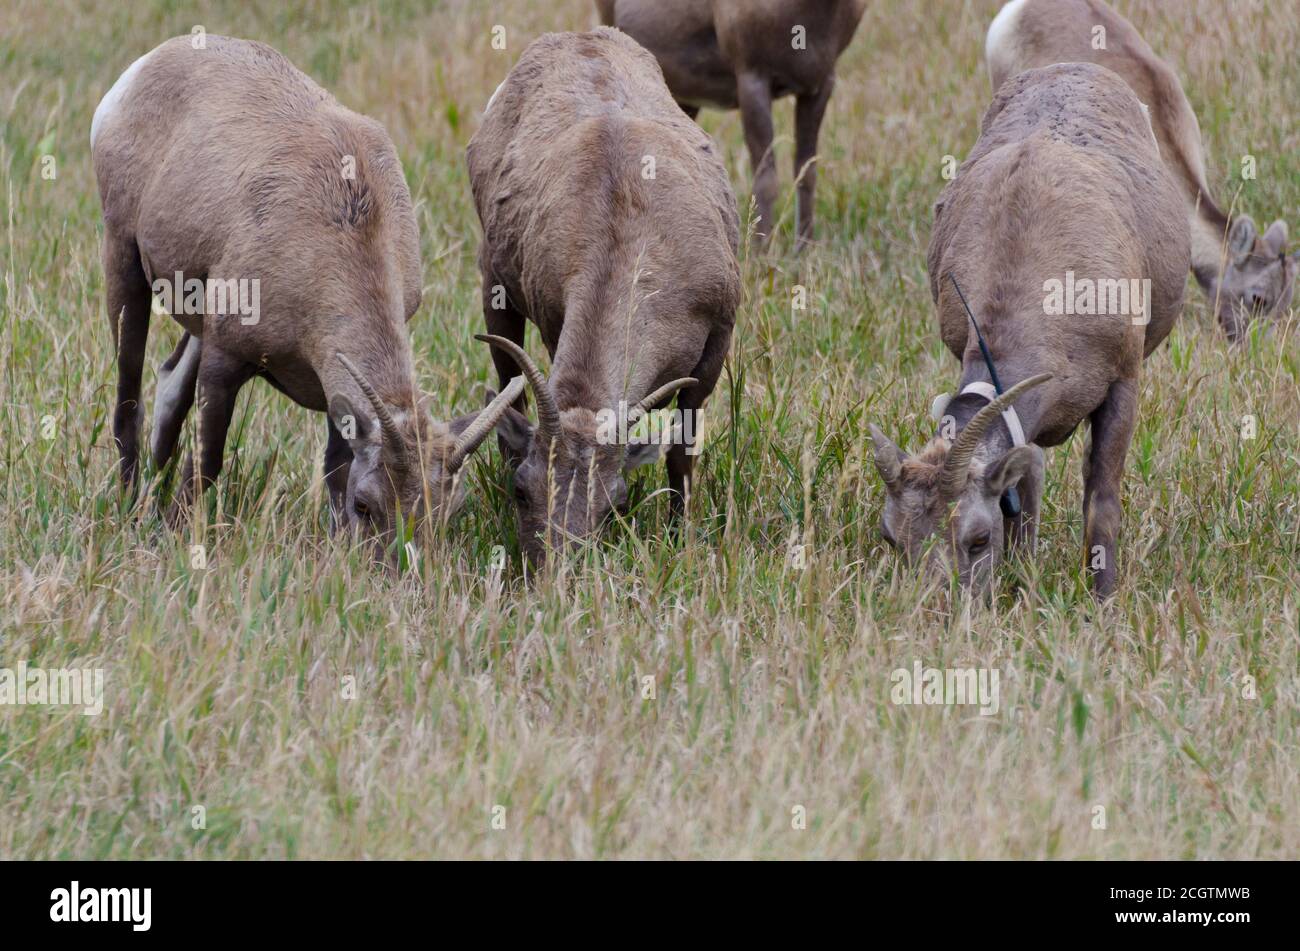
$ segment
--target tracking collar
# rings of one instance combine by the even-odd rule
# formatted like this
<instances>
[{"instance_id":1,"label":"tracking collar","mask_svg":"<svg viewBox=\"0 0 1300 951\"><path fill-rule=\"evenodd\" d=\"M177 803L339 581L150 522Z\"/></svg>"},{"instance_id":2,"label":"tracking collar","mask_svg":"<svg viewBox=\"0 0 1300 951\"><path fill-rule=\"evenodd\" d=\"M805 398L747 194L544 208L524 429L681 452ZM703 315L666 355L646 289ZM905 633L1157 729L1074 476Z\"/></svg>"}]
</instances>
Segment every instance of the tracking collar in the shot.
<instances>
[{"instance_id":1,"label":"tracking collar","mask_svg":"<svg viewBox=\"0 0 1300 951\"><path fill-rule=\"evenodd\" d=\"M975 330L980 351L993 383L974 382L963 388L962 393L974 392L982 395L990 402L1003 391L991 354L974 315L955 276L950 272L948 276ZM1011 485L1000 498L1000 508L1005 518L1013 518L1021 514L1021 505L1017 489ZM1025 445L1023 430L1013 407L1008 406L1002 414L1010 432L1015 446ZM944 399L944 407L948 402Z\"/></svg>"}]
</instances>

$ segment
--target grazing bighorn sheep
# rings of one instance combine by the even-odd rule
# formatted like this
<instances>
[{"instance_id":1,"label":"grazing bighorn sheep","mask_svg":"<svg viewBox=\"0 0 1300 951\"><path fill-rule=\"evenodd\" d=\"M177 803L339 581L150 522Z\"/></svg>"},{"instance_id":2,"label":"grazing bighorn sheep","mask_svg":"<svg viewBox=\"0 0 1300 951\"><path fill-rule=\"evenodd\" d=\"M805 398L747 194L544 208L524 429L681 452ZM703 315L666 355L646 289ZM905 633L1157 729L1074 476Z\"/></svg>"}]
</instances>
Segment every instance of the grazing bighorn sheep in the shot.
<instances>
[{"instance_id":1,"label":"grazing bighorn sheep","mask_svg":"<svg viewBox=\"0 0 1300 951\"><path fill-rule=\"evenodd\" d=\"M176 279L170 312L186 333L162 369L151 453L160 468L171 459L185 415L199 396L199 475L205 487L218 476L238 390L257 375L301 405L329 414L325 470L336 526L352 523L381 540L391 534L396 510L413 519L428 508L450 514L464 497L454 486L456 472L523 384L495 401L481 420L469 415L449 424L434 422L416 395L406 322L420 304L421 276L417 227L400 161L382 126L344 108L279 53L259 43L210 35L170 39L132 64L95 111L90 140L105 222L102 254L108 314L119 370L113 425L123 483L134 491L143 411L139 395L153 291ZM170 516L181 518L195 491L192 456ZM231 312L230 302L250 286L257 312Z\"/></svg>"},{"instance_id":2,"label":"grazing bighorn sheep","mask_svg":"<svg viewBox=\"0 0 1300 951\"><path fill-rule=\"evenodd\" d=\"M537 404L537 429L512 409L497 426L515 469L515 492L523 550L536 565L549 545L590 535L609 512L627 501L624 471L659 458L664 440L633 447L601 437L600 426L614 414L634 420L677 395L677 408L688 416L697 412L713 389L727 354L740 294L738 213L731 187L711 139L676 107L653 57L623 33L603 27L587 33L545 34L530 45L495 94L467 152L471 183L484 234L479 255L488 343L502 381L523 370ZM675 436L666 458L675 511L689 494L694 452ZM549 381L523 348L527 319L535 324L552 361Z\"/></svg>"},{"instance_id":3,"label":"grazing bighorn sheep","mask_svg":"<svg viewBox=\"0 0 1300 951\"><path fill-rule=\"evenodd\" d=\"M1024 72L1001 86L983 119L979 141L937 202L927 264L945 345L963 364L960 394L939 409L941 432L921 452L908 457L873 426L875 462L887 488L882 535L914 561L930 535L947 536L933 554L952 555L963 584L986 589L1010 532L1013 542L1033 542L1043 476L1043 446L1059 445L1085 419L1090 420L1091 440L1084 472L1085 555L1098 597L1112 593L1116 583L1115 540L1121 518L1120 487L1124 460L1137 418L1139 370L1143 359L1166 337L1182 307L1190 240L1177 187L1163 165L1140 102L1116 74L1091 64L1066 64ZM972 308L1006 392L995 400L976 333L954 286L954 278ZM1023 501L1020 514L1004 520L999 501L1013 485ZM1072 287L1070 305L1058 315L1056 291L1060 285ZM1137 300L1129 300L1130 281L1150 281Z\"/></svg>"},{"instance_id":4,"label":"grazing bighorn sheep","mask_svg":"<svg viewBox=\"0 0 1300 951\"><path fill-rule=\"evenodd\" d=\"M773 154L772 100L794 93L796 101L797 244L801 246L812 240L818 134L835 82L835 62L851 40L865 10L866 0L595 0L602 22L626 32L657 56L669 88L688 115L694 118L702 105L740 110L754 173L754 193L761 234L771 237L778 177Z\"/></svg>"},{"instance_id":5,"label":"grazing bighorn sheep","mask_svg":"<svg viewBox=\"0 0 1300 951\"><path fill-rule=\"evenodd\" d=\"M1025 70L1061 62L1091 62L1119 73L1146 106L1166 165L1181 188L1191 228L1192 271L1214 307L1216 318L1232 341L1241 338L1253 316L1285 312L1291 302L1300 261L1300 250L1287 257L1287 225L1278 219L1260 236L1252 219L1244 214L1230 219L1215 203L1207 186L1199 124L1174 70L1152 50L1133 25L1102 0L1013 0L1004 6L989 28L985 53L994 91L1009 77Z\"/></svg>"}]
</instances>

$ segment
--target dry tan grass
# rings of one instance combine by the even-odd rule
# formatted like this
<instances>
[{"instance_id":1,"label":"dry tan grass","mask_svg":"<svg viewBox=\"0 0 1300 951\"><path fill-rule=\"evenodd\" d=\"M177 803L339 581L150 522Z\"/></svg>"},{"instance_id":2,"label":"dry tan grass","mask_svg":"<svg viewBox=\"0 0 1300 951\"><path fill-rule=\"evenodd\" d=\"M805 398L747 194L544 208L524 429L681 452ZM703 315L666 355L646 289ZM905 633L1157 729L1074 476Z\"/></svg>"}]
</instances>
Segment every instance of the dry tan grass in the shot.
<instances>
[{"instance_id":1,"label":"dry tan grass","mask_svg":"<svg viewBox=\"0 0 1300 951\"><path fill-rule=\"evenodd\" d=\"M135 56L192 26L271 42L353 108L382 120L397 142L420 211L427 288L413 327L421 383L448 413L477 403L488 374L473 258L478 234L462 150L492 89L536 33L595 22L587 2L283 4L102 4L10 0L0 44L0 200L4 200L0 400L6 438L0 466L0 665L102 665L108 674L104 715L0 706L0 857L754 856L903 857L1282 857L1300 850L1299 670L1300 377L1294 316L1235 350L1225 345L1196 289L1170 342L1148 361L1125 491L1124 579L1113 603L1095 608L1079 575L1081 437L1050 454L1042 555L1007 567L992 606L948 603L895 563L875 534L882 494L865 448L868 418L916 443L932 396L956 380L956 366L937 341L923 254L944 154L965 155L989 94L981 46L997 2L875 0L845 60L823 135L818 249L803 259L745 254L747 289L729 375L719 388L692 521L681 544L666 538L663 497L651 498L569 574L527 588L513 560L502 579L488 569L495 544L517 552L503 470L494 448L482 455L468 512L404 578L383 577L329 540L319 475L324 425L264 386L244 390L223 482L191 538L121 512L107 418L114 373L96 249L101 225L86 141L96 101ZM1257 155L1261 172L1237 201L1259 220L1297 215L1300 9L1291 3L1129 0L1119 5L1178 68L1202 123L1213 185L1227 203L1241 153ZM999 714L891 704L889 672L913 664L995 667L1002 673ZM749 180L737 115L705 113L743 197ZM790 203L790 106L779 107L784 201ZM178 331L156 319L150 365L160 362ZM634 487L643 501L666 480L654 470ZM211 566L193 571L187 546L205 543ZM810 288L809 310L790 310L794 283ZM791 539L808 545L805 569L789 564ZM56 155L58 179L41 180L38 157ZM507 26L509 49L489 48L492 24ZM1257 439L1240 438L1244 414L1259 419ZM206 829L192 829L192 806L206 808Z\"/></svg>"}]
</instances>

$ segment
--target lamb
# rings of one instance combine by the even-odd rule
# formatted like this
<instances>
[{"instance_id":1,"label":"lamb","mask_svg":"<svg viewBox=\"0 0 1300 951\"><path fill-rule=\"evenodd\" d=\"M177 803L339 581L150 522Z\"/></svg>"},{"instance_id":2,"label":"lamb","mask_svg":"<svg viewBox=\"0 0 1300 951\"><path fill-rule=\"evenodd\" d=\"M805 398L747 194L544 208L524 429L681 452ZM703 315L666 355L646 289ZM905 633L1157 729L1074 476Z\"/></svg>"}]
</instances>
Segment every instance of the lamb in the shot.
<instances>
[{"instance_id":1,"label":"lamb","mask_svg":"<svg viewBox=\"0 0 1300 951\"><path fill-rule=\"evenodd\" d=\"M866 0L595 0L602 22L626 32L656 55L672 93L692 119L703 105L740 110L754 173L754 193L760 233L769 239L776 223L774 208L777 192L777 175L773 151L772 99L792 94L796 96L797 247L813 240L817 147L820 127L835 84L835 63L852 39L865 10Z\"/></svg>"},{"instance_id":2,"label":"lamb","mask_svg":"<svg viewBox=\"0 0 1300 951\"><path fill-rule=\"evenodd\" d=\"M536 403L537 427L513 408L497 426L512 465L521 543L532 564L542 565L547 550L591 535L610 512L627 505L626 471L666 456L675 513L685 510L697 445L687 445L687 427L677 427L640 446L619 438L626 425L676 397L681 420L692 421L717 382L728 351L740 294L738 213L724 167L709 136L685 116L672 99L655 59L626 35L603 26L588 33L547 34L532 42L496 93L466 152L472 188L483 231L479 255L487 340L501 381L523 371ZM552 360L549 379L524 350L526 320L534 323Z\"/></svg>"},{"instance_id":3,"label":"lamb","mask_svg":"<svg viewBox=\"0 0 1300 951\"><path fill-rule=\"evenodd\" d=\"M206 34L173 38L134 62L96 109L91 131L92 155L105 220L102 252L107 308L119 373L112 425L124 487L135 493L142 417L141 382L153 292L168 292L172 316L186 332L161 371L151 455L160 469L172 458L184 418L198 397L198 463L189 457L169 518L180 521L197 491L213 483L222 468L224 447L239 389L259 376L302 406L327 414L326 480L336 527L350 526L380 542L392 538L398 511L407 519L459 509L465 494L456 474L524 385L518 381L482 413L436 423L417 394L406 322L421 304L421 270L418 233L408 189L392 142L380 124L346 109L275 50L260 43Z\"/></svg>"},{"instance_id":4,"label":"lamb","mask_svg":"<svg viewBox=\"0 0 1300 951\"><path fill-rule=\"evenodd\" d=\"M1044 469L1042 447L1061 444L1087 418L1091 433L1084 473L1085 558L1097 597L1110 595L1117 585L1116 540L1121 519L1120 488L1124 461L1137 418L1141 363L1168 334L1181 310L1191 247L1181 196L1161 157L1140 102L1119 76L1096 65L1074 63L1029 70L1002 83L982 122L979 141L937 201L927 264L944 343L962 363L961 393L937 408L940 431L924 449L909 457L873 425L874 461L886 487L882 535L910 561L920 560L931 536L940 537L925 558L954 567L963 585L985 593L1006 545L1035 543ZM1097 304L1099 288L1135 282L1136 292L1126 306ZM997 397L964 296L974 314L1005 392ZM1001 497L1014 486L1022 500L1020 511L1001 510ZM1066 285L1074 294L1068 307L1059 307Z\"/></svg>"},{"instance_id":5,"label":"lamb","mask_svg":"<svg viewBox=\"0 0 1300 951\"><path fill-rule=\"evenodd\" d=\"M1300 261L1300 251L1286 255L1288 231L1285 221L1275 221L1261 236L1249 215L1228 216L1215 203L1207 185L1199 124L1174 70L1152 50L1133 25L1102 0L1010 0L998 14L988 31L986 57L994 90L1009 77L1027 69L1063 62L1091 62L1119 73L1146 106L1165 163L1181 189L1192 234L1191 270L1212 304L1216 318L1231 341L1239 341L1255 317L1285 313L1292 300Z\"/></svg>"}]
</instances>

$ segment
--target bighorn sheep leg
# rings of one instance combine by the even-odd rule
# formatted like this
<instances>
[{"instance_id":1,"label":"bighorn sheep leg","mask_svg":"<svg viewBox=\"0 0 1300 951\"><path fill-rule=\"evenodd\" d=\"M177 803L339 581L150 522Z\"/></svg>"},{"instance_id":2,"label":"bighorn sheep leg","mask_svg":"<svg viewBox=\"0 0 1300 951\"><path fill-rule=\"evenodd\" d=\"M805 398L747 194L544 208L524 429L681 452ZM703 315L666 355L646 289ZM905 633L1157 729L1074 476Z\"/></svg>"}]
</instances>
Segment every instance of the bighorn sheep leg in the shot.
<instances>
[{"instance_id":1,"label":"bighorn sheep leg","mask_svg":"<svg viewBox=\"0 0 1300 951\"><path fill-rule=\"evenodd\" d=\"M504 307L499 309L492 307L495 283L485 280L483 288L483 308L487 333L503 337L523 347L525 338L526 318L507 298ZM501 348L495 346L490 348L492 360L498 375L498 391L503 391L509 382L522 371L512 356ZM513 468L522 462L522 457L507 444L504 436L497 434L500 452ZM526 398L522 393L512 406L521 413L526 411Z\"/></svg>"},{"instance_id":2,"label":"bighorn sheep leg","mask_svg":"<svg viewBox=\"0 0 1300 951\"><path fill-rule=\"evenodd\" d=\"M684 426L688 425L686 421L687 414L695 415L713 391L719 377L729 349L731 331L730 327L713 330L706 341L700 361L690 375L700 382L678 392L677 407L682 413ZM690 496L695 454L687 453L684 443L679 442L670 447L666 459L671 491L671 512L675 517L684 511ZM699 419L690 419L689 425L695 439L699 439ZM698 443L692 451L698 453Z\"/></svg>"},{"instance_id":3,"label":"bighorn sheep leg","mask_svg":"<svg viewBox=\"0 0 1300 951\"><path fill-rule=\"evenodd\" d=\"M1136 380L1120 380L1111 384L1105 400L1090 416L1090 444L1084 467L1085 562L1091 572L1095 597L1102 599L1112 594L1117 584L1116 540L1122 517L1120 493L1124 462L1136 423L1138 402Z\"/></svg>"},{"instance_id":4,"label":"bighorn sheep leg","mask_svg":"<svg viewBox=\"0 0 1300 951\"><path fill-rule=\"evenodd\" d=\"M156 470L162 470L173 456L184 421L193 404L201 353L201 340L186 332L171 355L159 369L151 445L151 453Z\"/></svg>"},{"instance_id":5,"label":"bighorn sheep leg","mask_svg":"<svg viewBox=\"0 0 1300 951\"><path fill-rule=\"evenodd\" d=\"M325 481L329 492L332 532L337 533L348 523L347 514L344 510L348 480L353 454L347 441L336 427L327 413L328 440L324 455L324 465Z\"/></svg>"},{"instance_id":6,"label":"bighorn sheep leg","mask_svg":"<svg viewBox=\"0 0 1300 951\"><path fill-rule=\"evenodd\" d=\"M754 177L753 191L759 217L758 232L769 240L774 230L774 208L778 187L777 174L772 147L773 136L772 101L769 78L748 71L737 76L737 90L747 148L750 154Z\"/></svg>"},{"instance_id":7,"label":"bighorn sheep leg","mask_svg":"<svg viewBox=\"0 0 1300 951\"><path fill-rule=\"evenodd\" d=\"M1042 450L1036 447L1033 465L1018 484L1017 489L1021 503L1021 513L1013 518L1004 520L1004 527L1008 548L1015 547L1024 549L1031 557L1035 552L1045 465Z\"/></svg>"},{"instance_id":8,"label":"bighorn sheep leg","mask_svg":"<svg viewBox=\"0 0 1300 951\"><path fill-rule=\"evenodd\" d=\"M816 93L798 96L796 103L796 152L794 174L798 185L797 196L798 248L802 248L813 239L814 222L817 147L820 127L835 84L834 74L830 74Z\"/></svg>"},{"instance_id":9,"label":"bighorn sheep leg","mask_svg":"<svg viewBox=\"0 0 1300 951\"><path fill-rule=\"evenodd\" d=\"M210 345L203 346L197 381L199 473L196 486L194 454L188 454L178 488L167 520L174 526L183 522L196 495L211 486L222 470L225 444L239 389L256 373L256 368Z\"/></svg>"},{"instance_id":10,"label":"bighorn sheep leg","mask_svg":"<svg viewBox=\"0 0 1300 951\"><path fill-rule=\"evenodd\" d=\"M113 432L119 454L120 474L123 485L133 492L136 485L139 450L139 437L143 414L140 392L149 325L151 300L150 284L143 270L134 238L118 235L106 227L102 250L108 319L116 353L118 372L117 394L113 417Z\"/></svg>"}]
</instances>

